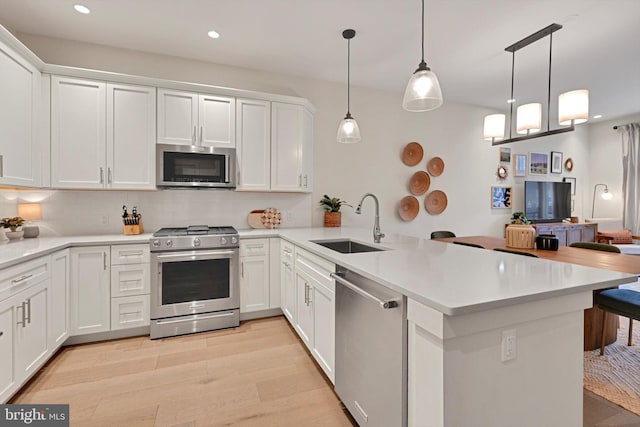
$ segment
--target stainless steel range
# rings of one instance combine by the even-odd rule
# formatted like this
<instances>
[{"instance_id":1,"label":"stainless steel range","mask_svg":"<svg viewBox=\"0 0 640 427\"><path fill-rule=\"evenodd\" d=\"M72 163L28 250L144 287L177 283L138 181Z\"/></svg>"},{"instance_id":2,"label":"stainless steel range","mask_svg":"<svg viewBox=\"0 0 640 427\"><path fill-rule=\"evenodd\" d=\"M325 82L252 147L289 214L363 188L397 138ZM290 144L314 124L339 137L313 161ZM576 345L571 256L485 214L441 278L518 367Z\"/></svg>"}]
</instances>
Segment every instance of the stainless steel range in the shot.
<instances>
[{"instance_id":1,"label":"stainless steel range","mask_svg":"<svg viewBox=\"0 0 640 427\"><path fill-rule=\"evenodd\" d=\"M150 241L151 261L151 314L150 335L152 339L239 326L239 279L238 275L239 255L239 234L233 227L212 227L205 225L196 225L183 228L163 228L155 233Z\"/></svg>"}]
</instances>

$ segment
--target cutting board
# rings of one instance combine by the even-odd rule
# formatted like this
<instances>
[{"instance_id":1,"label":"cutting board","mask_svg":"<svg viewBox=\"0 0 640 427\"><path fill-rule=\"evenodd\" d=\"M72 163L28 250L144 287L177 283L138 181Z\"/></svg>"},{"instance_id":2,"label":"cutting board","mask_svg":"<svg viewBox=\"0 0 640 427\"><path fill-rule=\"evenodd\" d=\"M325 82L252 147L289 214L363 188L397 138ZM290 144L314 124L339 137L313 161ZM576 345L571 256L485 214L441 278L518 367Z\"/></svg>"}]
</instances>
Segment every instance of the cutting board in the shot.
<instances>
[{"instance_id":1,"label":"cutting board","mask_svg":"<svg viewBox=\"0 0 640 427\"><path fill-rule=\"evenodd\" d=\"M261 228L277 228L281 221L281 215L280 211L274 208L269 208L261 210L254 210L249 213L247 219L249 226L256 229Z\"/></svg>"}]
</instances>

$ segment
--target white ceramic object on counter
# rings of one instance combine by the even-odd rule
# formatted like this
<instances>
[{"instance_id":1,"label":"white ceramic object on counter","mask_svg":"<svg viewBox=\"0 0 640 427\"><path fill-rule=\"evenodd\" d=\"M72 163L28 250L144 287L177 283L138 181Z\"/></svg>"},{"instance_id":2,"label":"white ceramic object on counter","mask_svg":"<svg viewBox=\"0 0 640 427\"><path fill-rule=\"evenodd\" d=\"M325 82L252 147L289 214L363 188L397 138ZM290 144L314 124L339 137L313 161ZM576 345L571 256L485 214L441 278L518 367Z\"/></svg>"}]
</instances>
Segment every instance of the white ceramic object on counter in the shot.
<instances>
[{"instance_id":1,"label":"white ceramic object on counter","mask_svg":"<svg viewBox=\"0 0 640 427\"><path fill-rule=\"evenodd\" d=\"M24 235L24 231L22 230L18 230L20 231L9 231L5 232L6 236L10 240L16 240L14 241L22 240Z\"/></svg>"}]
</instances>

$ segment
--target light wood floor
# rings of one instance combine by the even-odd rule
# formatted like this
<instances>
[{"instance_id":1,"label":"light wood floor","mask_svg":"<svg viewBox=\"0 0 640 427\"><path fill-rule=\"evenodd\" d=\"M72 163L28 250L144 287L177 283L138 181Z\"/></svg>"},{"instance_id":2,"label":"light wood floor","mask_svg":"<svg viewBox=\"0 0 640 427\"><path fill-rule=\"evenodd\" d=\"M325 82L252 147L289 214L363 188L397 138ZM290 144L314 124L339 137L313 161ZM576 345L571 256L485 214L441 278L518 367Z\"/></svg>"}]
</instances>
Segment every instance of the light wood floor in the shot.
<instances>
[{"instance_id":1,"label":"light wood floor","mask_svg":"<svg viewBox=\"0 0 640 427\"><path fill-rule=\"evenodd\" d=\"M152 341L146 336L63 348L13 399L10 403L70 403L71 426L352 426L351 420L343 411L342 406L331 387L284 318L279 317L243 322L239 328Z\"/></svg>"}]
</instances>

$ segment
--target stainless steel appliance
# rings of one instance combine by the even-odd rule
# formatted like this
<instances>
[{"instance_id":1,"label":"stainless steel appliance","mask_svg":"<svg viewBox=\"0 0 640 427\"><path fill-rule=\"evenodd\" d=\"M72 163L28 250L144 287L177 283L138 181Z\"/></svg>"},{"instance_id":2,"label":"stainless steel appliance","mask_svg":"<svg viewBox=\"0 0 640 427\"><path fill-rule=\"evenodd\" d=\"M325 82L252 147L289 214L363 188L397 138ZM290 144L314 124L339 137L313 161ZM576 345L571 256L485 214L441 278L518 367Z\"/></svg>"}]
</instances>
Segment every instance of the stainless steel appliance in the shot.
<instances>
[{"instance_id":1,"label":"stainless steel appliance","mask_svg":"<svg viewBox=\"0 0 640 427\"><path fill-rule=\"evenodd\" d=\"M151 314L150 335L152 339L238 326L239 322L239 235L233 227L212 227L205 225L197 225L184 228L164 228L154 233L150 241L151 263Z\"/></svg>"},{"instance_id":2,"label":"stainless steel appliance","mask_svg":"<svg viewBox=\"0 0 640 427\"><path fill-rule=\"evenodd\" d=\"M224 148L201 146L162 144L156 144L156 186L161 187L179 187L196 188L200 187L211 188L236 188L236 161L234 148Z\"/></svg>"},{"instance_id":3,"label":"stainless steel appliance","mask_svg":"<svg viewBox=\"0 0 640 427\"><path fill-rule=\"evenodd\" d=\"M406 297L391 290L361 275L337 266L337 272L331 275L336 281L335 331L335 391L360 426L407 426L407 336Z\"/></svg>"}]
</instances>

